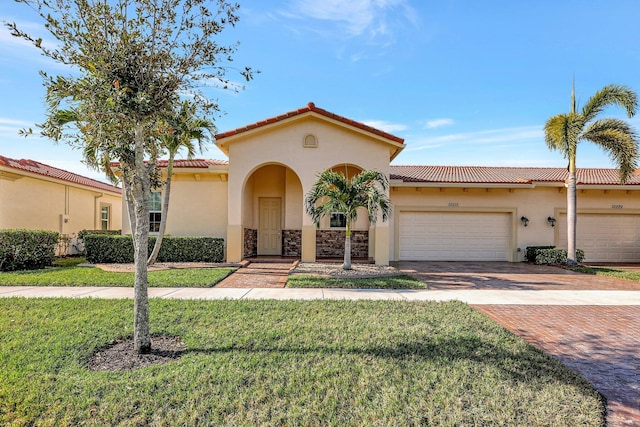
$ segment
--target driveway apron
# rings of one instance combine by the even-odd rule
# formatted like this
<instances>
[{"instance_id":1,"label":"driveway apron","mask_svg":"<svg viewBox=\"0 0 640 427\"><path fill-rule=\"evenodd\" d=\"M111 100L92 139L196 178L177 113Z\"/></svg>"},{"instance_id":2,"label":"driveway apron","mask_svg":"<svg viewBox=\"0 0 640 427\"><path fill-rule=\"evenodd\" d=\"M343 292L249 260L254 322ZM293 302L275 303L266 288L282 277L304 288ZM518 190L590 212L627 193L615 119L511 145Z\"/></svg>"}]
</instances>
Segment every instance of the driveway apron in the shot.
<instances>
[{"instance_id":1,"label":"driveway apron","mask_svg":"<svg viewBox=\"0 0 640 427\"><path fill-rule=\"evenodd\" d=\"M567 366L583 375L607 400L607 426L640 426L640 306L552 305L473 305L476 309L546 353L557 357ZM428 283L431 289L441 289L578 290L640 290L640 284L632 281L579 274L559 268L518 263L413 262L401 262L396 266L407 274L411 274Z\"/></svg>"}]
</instances>

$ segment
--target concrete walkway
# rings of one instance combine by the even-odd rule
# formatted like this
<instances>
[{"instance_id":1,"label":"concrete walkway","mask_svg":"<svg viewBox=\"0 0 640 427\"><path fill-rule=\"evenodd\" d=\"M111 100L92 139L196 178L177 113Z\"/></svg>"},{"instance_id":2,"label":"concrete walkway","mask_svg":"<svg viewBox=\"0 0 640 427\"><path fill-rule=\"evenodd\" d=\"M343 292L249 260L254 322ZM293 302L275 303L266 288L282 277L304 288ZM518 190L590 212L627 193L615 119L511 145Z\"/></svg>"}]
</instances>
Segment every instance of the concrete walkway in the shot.
<instances>
[{"instance_id":1,"label":"concrete walkway","mask_svg":"<svg viewBox=\"0 0 640 427\"><path fill-rule=\"evenodd\" d=\"M536 291L516 290L512 291L504 290L453 289L445 290L411 290L345 289L245 288L218 287L212 288L152 288L148 289L150 298L179 299L284 299L307 300L314 299L381 300L432 301L460 301L473 305L507 305L582 306L586 305L601 306L640 306L640 291L608 290L544 290ZM91 298L112 299L133 298L133 287L81 287L1 286L0 297L22 297L37 298L44 297Z\"/></svg>"}]
</instances>

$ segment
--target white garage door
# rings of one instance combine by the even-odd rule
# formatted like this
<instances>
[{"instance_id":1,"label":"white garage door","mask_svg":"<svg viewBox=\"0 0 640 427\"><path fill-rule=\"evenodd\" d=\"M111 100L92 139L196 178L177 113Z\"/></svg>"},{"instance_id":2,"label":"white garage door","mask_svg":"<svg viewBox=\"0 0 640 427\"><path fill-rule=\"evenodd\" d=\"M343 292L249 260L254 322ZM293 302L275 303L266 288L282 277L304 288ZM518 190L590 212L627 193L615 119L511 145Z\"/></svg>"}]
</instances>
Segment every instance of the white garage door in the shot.
<instances>
[{"instance_id":1,"label":"white garage door","mask_svg":"<svg viewBox=\"0 0 640 427\"><path fill-rule=\"evenodd\" d=\"M441 212L401 212L399 218L399 259L404 260L463 261L508 261L508 255L510 220L510 214L504 213L463 213Z\"/></svg>"},{"instance_id":2,"label":"white garage door","mask_svg":"<svg viewBox=\"0 0 640 427\"><path fill-rule=\"evenodd\" d=\"M578 214L577 231L577 248L585 250L585 261L590 262L640 262L640 216L635 215ZM566 220L566 215L561 215L558 222L559 232L559 237L558 247L567 249Z\"/></svg>"}]
</instances>

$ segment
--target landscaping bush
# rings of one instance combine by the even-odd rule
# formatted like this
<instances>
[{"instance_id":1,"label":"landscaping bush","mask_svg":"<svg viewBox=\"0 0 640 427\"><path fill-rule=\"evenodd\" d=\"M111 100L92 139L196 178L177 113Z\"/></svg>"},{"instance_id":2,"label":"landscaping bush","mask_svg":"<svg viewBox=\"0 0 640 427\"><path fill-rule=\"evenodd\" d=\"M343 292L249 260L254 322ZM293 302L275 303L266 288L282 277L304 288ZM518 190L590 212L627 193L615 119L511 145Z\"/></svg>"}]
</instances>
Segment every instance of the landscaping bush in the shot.
<instances>
[{"instance_id":1,"label":"landscaping bush","mask_svg":"<svg viewBox=\"0 0 640 427\"><path fill-rule=\"evenodd\" d=\"M537 251L535 261L536 264L556 265L561 264L566 264L567 260L567 250L554 248L549 249L541 249ZM584 251L580 249L576 249L576 262L581 263L584 259Z\"/></svg>"},{"instance_id":2,"label":"landscaping bush","mask_svg":"<svg viewBox=\"0 0 640 427\"><path fill-rule=\"evenodd\" d=\"M84 243L84 238L89 235L122 235L121 230L91 230L86 229L79 231L77 236L75 248L79 254L86 255L86 249Z\"/></svg>"},{"instance_id":3,"label":"landscaping bush","mask_svg":"<svg viewBox=\"0 0 640 427\"><path fill-rule=\"evenodd\" d=\"M526 248L525 259L528 263L529 262L535 263L537 254L539 250L553 249L556 247L554 246L530 246Z\"/></svg>"},{"instance_id":4,"label":"landscaping bush","mask_svg":"<svg viewBox=\"0 0 640 427\"><path fill-rule=\"evenodd\" d=\"M79 230L77 238L80 239L84 239L85 236L90 235L122 235L121 230L91 230L85 229L80 231Z\"/></svg>"},{"instance_id":5,"label":"landscaping bush","mask_svg":"<svg viewBox=\"0 0 640 427\"><path fill-rule=\"evenodd\" d=\"M55 252L59 239L59 233L51 231L41 230L0 230L0 271L9 271L35 269L43 268L52 264L55 258Z\"/></svg>"},{"instance_id":6,"label":"landscaping bush","mask_svg":"<svg viewBox=\"0 0 640 427\"><path fill-rule=\"evenodd\" d=\"M98 234L86 234L83 239L86 259L90 263L128 263L133 262L134 254L133 242L131 236L114 236Z\"/></svg>"},{"instance_id":7,"label":"landscaping bush","mask_svg":"<svg viewBox=\"0 0 640 427\"><path fill-rule=\"evenodd\" d=\"M157 262L222 262L224 257L224 239L208 237L173 237L165 236L158 257ZM91 263L128 263L133 262L134 258L133 242L131 236L115 236L91 234L85 236L84 241L87 261ZM149 253L151 252L156 240L155 236L149 236Z\"/></svg>"}]
</instances>

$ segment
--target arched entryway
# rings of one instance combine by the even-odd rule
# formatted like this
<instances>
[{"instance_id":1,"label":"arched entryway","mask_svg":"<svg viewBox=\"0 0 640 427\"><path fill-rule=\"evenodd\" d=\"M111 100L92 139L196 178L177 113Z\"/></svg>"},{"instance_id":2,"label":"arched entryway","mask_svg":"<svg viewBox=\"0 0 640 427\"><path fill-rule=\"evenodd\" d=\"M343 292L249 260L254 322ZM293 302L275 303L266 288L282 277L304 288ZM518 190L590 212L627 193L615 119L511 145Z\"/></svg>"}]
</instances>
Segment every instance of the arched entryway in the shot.
<instances>
[{"instance_id":1,"label":"arched entryway","mask_svg":"<svg viewBox=\"0 0 640 427\"><path fill-rule=\"evenodd\" d=\"M281 256L300 257L302 249L303 195L302 184L297 174L290 168L281 164L274 163L257 166L247 177L243 185L242 198L243 257L263 256Z\"/></svg>"}]
</instances>

